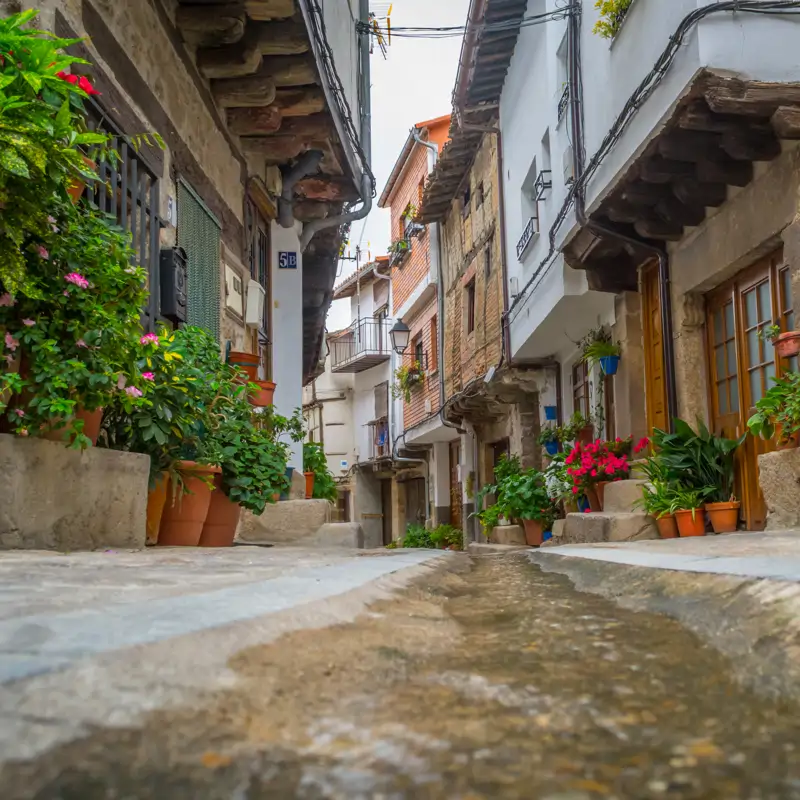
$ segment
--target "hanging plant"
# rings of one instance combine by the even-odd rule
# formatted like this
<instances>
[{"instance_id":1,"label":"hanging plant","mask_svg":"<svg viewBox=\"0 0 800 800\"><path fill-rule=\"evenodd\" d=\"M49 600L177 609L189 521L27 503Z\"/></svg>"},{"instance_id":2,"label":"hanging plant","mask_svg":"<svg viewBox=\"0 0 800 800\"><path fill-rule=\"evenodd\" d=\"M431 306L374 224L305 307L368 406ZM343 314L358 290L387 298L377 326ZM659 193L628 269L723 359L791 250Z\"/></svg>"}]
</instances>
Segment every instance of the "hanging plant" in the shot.
<instances>
[{"instance_id":1,"label":"hanging plant","mask_svg":"<svg viewBox=\"0 0 800 800\"><path fill-rule=\"evenodd\" d=\"M600 18L595 25L593 30L595 34L607 39L612 39L617 35L628 12L634 0L597 0L595 7L600 11Z\"/></svg>"},{"instance_id":2,"label":"hanging plant","mask_svg":"<svg viewBox=\"0 0 800 800\"><path fill-rule=\"evenodd\" d=\"M412 389L423 384L424 380L424 375L421 365L419 361L414 361L409 364L405 364L398 368L395 373L396 383L392 385L392 395L396 399L402 396L406 403L410 403Z\"/></svg>"}]
</instances>

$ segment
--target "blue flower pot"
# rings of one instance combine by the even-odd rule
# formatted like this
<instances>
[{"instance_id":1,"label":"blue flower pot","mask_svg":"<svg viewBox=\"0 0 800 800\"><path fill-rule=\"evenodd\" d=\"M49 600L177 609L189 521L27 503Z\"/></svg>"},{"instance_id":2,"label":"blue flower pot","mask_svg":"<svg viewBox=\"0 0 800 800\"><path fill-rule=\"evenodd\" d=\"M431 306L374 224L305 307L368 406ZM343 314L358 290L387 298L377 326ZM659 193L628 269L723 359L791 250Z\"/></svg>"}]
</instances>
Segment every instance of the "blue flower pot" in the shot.
<instances>
[{"instance_id":1,"label":"blue flower pot","mask_svg":"<svg viewBox=\"0 0 800 800\"><path fill-rule=\"evenodd\" d=\"M549 405L544 407L545 415L547 421L557 421L557 406L551 406Z\"/></svg>"},{"instance_id":2,"label":"blue flower pot","mask_svg":"<svg viewBox=\"0 0 800 800\"><path fill-rule=\"evenodd\" d=\"M555 439L546 443L545 446L546 451L549 455L553 456L557 454L559 450L559 444Z\"/></svg>"},{"instance_id":3,"label":"blue flower pot","mask_svg":"<svg viewBox=\"0 0 800 800\"><path fill-rule=\"evenodd\" d=\"M294 467L287 467L285 473L286 476L291 485L292 480L294 471ZM280 501L289 501L289 492L284 492L280 494Z\"/></svg>"},{"instance_id":4,"label":"blue flower pot","mask_svg":"<svg viewBox=\"0 0 800 800\"><path fill-rule=\"evenodd\" d=\"M620 356L607 356L599 359L602 372L608 376L612 376L617 373L620 360Z\"/></svg>"},{"instance_id":5,"label":"blue flower pot","mask_svg":"<svg viewBox=\"0 0 800 800\"><path fill-rule=\"evenodd\" d=\"M551 540L553 536L552 531L548 531L543 533L543 541L545 542Z\"/></svg>"},{"instance_id":6,"label":"blue flower pot","mask_svg":"<svg viewBox=\"0 0 800 800\"><path fill-rule=\"evenodd\" d=\"M578 501L578 507L580 512L583 513L590 508L590 505L587 496L581 496Z\"/></svg>"}]
</instances>

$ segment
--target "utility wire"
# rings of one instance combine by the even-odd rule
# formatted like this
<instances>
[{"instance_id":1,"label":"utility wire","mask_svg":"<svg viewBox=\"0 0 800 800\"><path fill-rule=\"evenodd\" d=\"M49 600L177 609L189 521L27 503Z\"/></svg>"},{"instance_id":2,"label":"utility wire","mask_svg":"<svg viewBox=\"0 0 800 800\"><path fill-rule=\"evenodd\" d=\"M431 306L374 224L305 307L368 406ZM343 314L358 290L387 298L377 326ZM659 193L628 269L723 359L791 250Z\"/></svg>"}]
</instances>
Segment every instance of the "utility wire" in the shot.
<instances>
[{"instance_id":1,"label":"utility wire","mask_svg":"<svg viewBox=\"0 0 800 800\"><path fill-rule=\"evenodd\" d=\"M652 69L632 94L584 171L573 182L565 200L549 232L550 247L548 253L535 270L509 308L507 315L509 322L513 322L519 314L531 287L535 288L551 265L556 254L555 237L566 219L578 191L585 190L589 182L620 138L641 107L661 83L674 61L686 37L699 22L712 14L724 12L740 12L771 15L780 14L797 15L800 11L800 0L724 0L714 5L696 9L685 16Z\"/></svg>"}]
</instances>

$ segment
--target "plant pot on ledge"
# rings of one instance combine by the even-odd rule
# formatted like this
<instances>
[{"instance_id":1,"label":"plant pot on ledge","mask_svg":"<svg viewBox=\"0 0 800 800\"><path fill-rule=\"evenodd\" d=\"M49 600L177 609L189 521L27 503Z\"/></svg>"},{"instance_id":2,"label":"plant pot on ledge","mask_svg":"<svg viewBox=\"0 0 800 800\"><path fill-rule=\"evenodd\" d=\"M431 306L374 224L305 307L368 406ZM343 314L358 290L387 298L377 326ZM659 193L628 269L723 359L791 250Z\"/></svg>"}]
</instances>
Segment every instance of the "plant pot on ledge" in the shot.
<instances>
[{"instance_id":1,"label":"plant pot on ledge","mask_svg":"<svg viewBox=\"0 0 800 800\"><path fill-rule=\"evenodd\" d=\"M228 355L227 361L230 365L239 369L246 373L249 382L257 382L258 369L260 365L260 359L258 355L250 353L238 351L231 351Z\"/></svg>"},{"instance_id":2,"label":"plant pot on ledge","mask_svg":"<svg viewBox=\"0 0 800 800\"><path fill-rule=\"evenodd\" d=\"M306 499L312 499L313 495L315 480L315 472L305 472L304 475L306 484Z\"/></svg>"},{"instance_id":3,"label":"plant pot on ledge","mask_svg":"<svg viewBox=\"0 0 800 800\"><path fill-rule=\"evenodd\" d=\"M212 489L209 483L210 479L221 471L219 467L199 464L190 460L177 463L177 468L182 474L186 491L181 494L170 479L158 537L158 546L198 546L203 530L211 501Z\"/></svg>"},{"instance_id":4,"label":"plant pot on ledge","mask_svg":"<svg viewBox=\"0 0 800 800\"><path fill-rule=\"evenodd\" d=\"M676 520L674 514L664 514L663 516L656 518L656 522L659 532L660 538L665 539L671 539L678 538L679 534Z\"/></svg>"},{"instance_id":5,"label":"plant pot on ledge","mask_svg":"<svg viewBox=\"0 0 800 800\"><path fill-rule=\"evenodd\" d=\"M739 520L739 511L742 504L738 501L728 501L730 502L710 503L706 503L706 509L713 529L716 534L731 533L737 531Z\"/></svg>"},{"instance_id":6,"label":"plant pot on ledge","mask_svg":"<svg viewBox=\"0 0 800 800\"><path fill-rule=\"evenodd\" d=\"M199 546L216 548L227 547L232 547L240 517L241 509L238 503L234 503L227 497L222 489L222 475L216 475L214 479L214 491L212 492L208 511L199 541Z\"/></svg>"},{"instance_id":7,"label":"plant pot on ledge","mask_svg":"<svg viewBox=\"0 0 800 800\"><path fill-rule=\"evenodd\" d=\"M705 536L705 519L704 507L693 509L675 510L675 516L679 533L681 537L692 537Z\"/></svg>"},{"instance_id":8,"label":"plant pot on ledge","mask_svg":"<svg viewBox=\"0 0 800 800\"><path fill-rule=\"evenodd\" d=\"M273 405L274 395L276 384L270 381L263 381L257 380L253 382L258 385L259 389L251 393L250 398L251 404L255 407L267 407Z\"/></svg>"},{"instance_id":9,"label":"plant pot on ledge","mask_svg":"<svg viewBox=\"0 0 800 800\"><path fill-rule=\"evenodd\" d=\"M543 534L544 536L543 523L541 520L523 520L523 525L527 544L532 547L539 547L543 542Z\"/></svg>"},{"instance_id":10,"label":"plant pot on ledge","mask_svg":"<svg viewBox=\"0 0 800 800\"><path fill-rule=\"evenodd\" d=\"M800 331L790 331L792 332L783 333L778 336L774 343L775 349L778 355L782 358L788 359L800 354Z\"/></svg>"}]
</instances>

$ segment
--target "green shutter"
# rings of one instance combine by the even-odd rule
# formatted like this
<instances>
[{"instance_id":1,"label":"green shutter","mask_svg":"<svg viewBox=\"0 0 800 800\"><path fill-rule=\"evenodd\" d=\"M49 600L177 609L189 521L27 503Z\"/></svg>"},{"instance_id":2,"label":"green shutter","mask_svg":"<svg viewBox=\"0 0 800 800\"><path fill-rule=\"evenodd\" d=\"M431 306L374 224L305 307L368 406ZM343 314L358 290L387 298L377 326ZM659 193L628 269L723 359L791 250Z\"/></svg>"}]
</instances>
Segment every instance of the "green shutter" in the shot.
<instances>
[{"instance_id":1,"label":"green shutter","mask_svg":"<svg viewBox=\"0 0 800 800\"><path fill-rule=\"evenodd\" d=\"M178 210L177 243L187 252L188 270L188 323L205 329L220 341L220 224L188 184L178 181Z\"/></svg>"}]
</instances>

